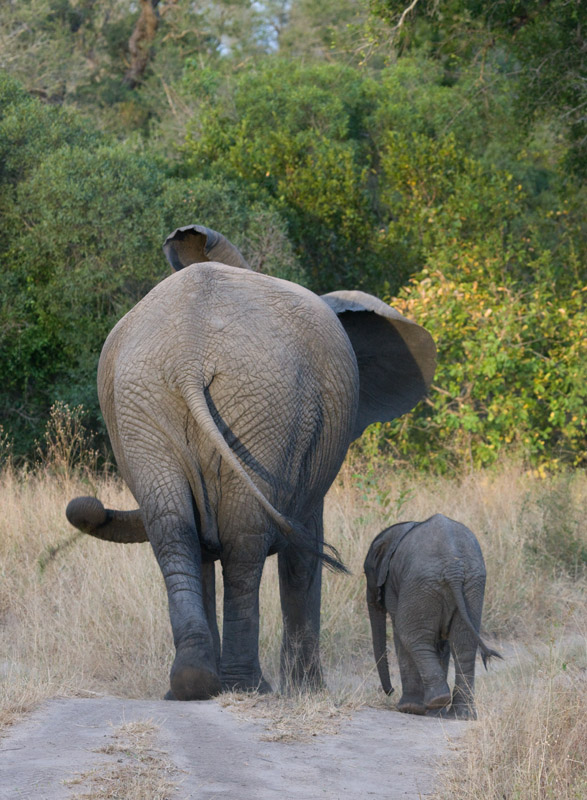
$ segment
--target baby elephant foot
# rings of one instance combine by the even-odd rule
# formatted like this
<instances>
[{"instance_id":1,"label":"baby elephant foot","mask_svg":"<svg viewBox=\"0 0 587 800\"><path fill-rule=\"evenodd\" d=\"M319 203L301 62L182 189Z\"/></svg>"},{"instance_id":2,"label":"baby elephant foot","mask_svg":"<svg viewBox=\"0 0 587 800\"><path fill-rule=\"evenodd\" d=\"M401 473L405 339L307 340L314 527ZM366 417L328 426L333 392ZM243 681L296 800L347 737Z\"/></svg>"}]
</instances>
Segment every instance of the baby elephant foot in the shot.
<instances>
[{"instance_id":1,"label":"baby elephant foot","mask_svg":"<svg viewBox=\"0 0 587 800\"><path fill-rule=\"evenodd\" d=\"M477 719L477 715L475 707L473 705L465 704L453 704L450 710L451 716L456 719L473 721Z\"/></svg>"},{"instance_id":2,"label":"baby elephant foot","mask_svg":"<svg viewBox=\"0 0 587 800\"><path fill-rule=\"evenodd\" d=\"M407 713L419 715L424 715L426 712L426 708L421 697L413 696L403 694L397 705L397 710L403 713Z\"/></svg>"},{"instance_id":3,"label":"baby elephant foot","mask_svg":"<svg viewBox=\"0 0 587 800\"><path fill-rule=\"evenodd\" d=\"M424 716L431 717L441 719L450 719L454 717L451 711L448 707L441 707L443 708L427 709Z\"/></svg>"},{"instance_id":4,"label":"baby elephant foot","mask_svg":"<svg viewBox=\"0 0 587 800\"><path fill-rule=\"evenodd\" d=\"M448 685L443 685L437 686L430 689L425 692L424 701L426 708L432 710L442 708L451 704L451 694Z\"/></svg>"}]
</instances>

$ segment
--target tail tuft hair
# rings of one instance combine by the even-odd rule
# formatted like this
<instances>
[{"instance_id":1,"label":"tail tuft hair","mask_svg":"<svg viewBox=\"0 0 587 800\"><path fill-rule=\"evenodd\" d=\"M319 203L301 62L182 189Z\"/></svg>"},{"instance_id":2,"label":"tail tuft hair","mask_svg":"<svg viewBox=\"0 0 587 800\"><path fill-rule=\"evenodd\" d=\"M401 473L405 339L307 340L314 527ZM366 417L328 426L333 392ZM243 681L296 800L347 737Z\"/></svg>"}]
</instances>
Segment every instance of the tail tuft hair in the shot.
<instances>
[{"instance_id":1,"label":"tail tuft hair","mask_svg":"<svg viewBox=\"0 0 587 800\"><path fill-rule=\"evenodd\" d=\"M483 644L480 648L482 661L485 668L487 670L489 662L491 658L497 658L503 661L503 656L498 652L494 650L489 648Z\"/></svg>"}]
</instances>

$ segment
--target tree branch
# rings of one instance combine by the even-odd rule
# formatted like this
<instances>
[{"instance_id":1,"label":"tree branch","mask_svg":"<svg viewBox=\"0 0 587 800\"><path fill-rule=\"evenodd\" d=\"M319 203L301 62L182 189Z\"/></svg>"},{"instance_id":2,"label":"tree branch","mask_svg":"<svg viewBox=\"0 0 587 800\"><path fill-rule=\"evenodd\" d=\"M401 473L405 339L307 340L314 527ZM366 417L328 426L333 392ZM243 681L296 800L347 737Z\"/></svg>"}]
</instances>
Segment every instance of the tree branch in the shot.
<instances>
[{"instance_id":1,"label":"tree branch","mask_svg":"<svg viewBox=\"0 0 587 800\"><path fill-rule=\"evenodd\" d=\"M420 0L412 0L411 4L406 8L404 10L400 16L399 20L392 30L393 34L397 33L403 25L408 14L415 8L419 1Z\"/></svg>"}]
</instances>

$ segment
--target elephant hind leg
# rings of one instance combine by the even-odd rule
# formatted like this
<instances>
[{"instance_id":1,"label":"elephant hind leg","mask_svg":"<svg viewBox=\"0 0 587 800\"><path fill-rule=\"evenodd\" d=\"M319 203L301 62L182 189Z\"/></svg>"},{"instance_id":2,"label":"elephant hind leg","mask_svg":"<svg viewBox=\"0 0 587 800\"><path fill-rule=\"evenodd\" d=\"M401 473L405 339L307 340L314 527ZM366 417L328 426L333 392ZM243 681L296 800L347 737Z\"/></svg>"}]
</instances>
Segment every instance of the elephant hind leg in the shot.
<instances>
[{"instance_id":1,"label":"elephant hind leg","mask_svg":"<svg viewBox=\"0 0 587 800\"><path fill-rule=\"evenodd\" d=\"M318 690L324 686L319 647L320 631L320 605L322 564L315 555L290 546L278 554L278 563L281 605L283 620L283 636L280 661L281 682L283 691L302 689ZM314 529L316 548L322 548L322 506L313 516L307 527Z\"/></svg>"},{"instance_id":2,"label":"elephant hind leg","mask_svg":"<svg viewBox=\"0 0 587 800\"><path fill-rule=\"evenodd\" d=\"M478 647L478 638L474 633L480 629L485 581L484 577L470 580L469 585L465 587L466 608L469 620L465 620L460 612L455 614L451 627L449 636L455 669L455 683L453 691L451 712L455 717L463 719L476 719L476 711L474 701L475 667L476 656Z\"/></svg>"},{"instance_id":3,"label":"elephant hind leg","mask_svg":"<svg viewBox=\"0 0 587 800\"><path fill-rule=\"evenodd\" d=\"M218 647L208 621L209 612L202 566L201 549L194 517L191 492L188 482L181 472L161 469L159 475L165 475L164 484L159 477L141 482L142 491L138 498L144 518L146 530L165 582L168 598L169 612L176 652L170 675L171 693L177 700L194 700L207 699L222 691L217 665Z\"/></svg>"},{"instance_id":4,"label":"elephant hind leg","mask_svg":"<svg viewBox=\"0 0 587 800\"><path fill-rule=\"evenodd\" d=\"M397 707L398 711L405 713L409 713L419 715L423 715L426 710L424 703L424 687L418 670L415 663L397 635L394 628L394 643L400 671L402 687L402 695L398 702Z\"/></svg>"},{"instance_id":5,"label":"elephant hind leg","mask_svg":"<svg viewBox=\"0 0 587 800\"><path fill-rule=\"evenodd\" d=\"M259 659L259 591L262 572L268 548L268 541L264 535L257 535L254 531L261 523L254 524L250 520L238 534L225 538L222 560L224 592L223 636L221 666L222 686L224 690L270 692L272 688L262 675Z\"/></svg>"},{"instance_id":6,"label":"elephant hind leg","mask_svg":"<svg viewBox=\"0 0 587 800\"><path fill-rule=\"evenodd\" d=\"M476 719L476 713L474 701L475 661L477 649L477 641L467 627L459 619L454 622L451 632L451 646L455 668L455 683L453 691L451 711L454 717L464 719Z\"/></svg>"},{"instance_id":7,"label":"elephant hind leg","mask_svg":"<svg viewBox=\"0 0 587 800\"><path fill-rule=\"evenodd\" d=\"M211 676L209 670L198 673L189 662L184 651L173 667L174 683L182 695L189 696L193 699L206 699L218 693L217 676L220 672L220 660L221 656L220 641L216 613L215 580L215 566L213 561L202 562L203 594L206 617L212 637L215 658L216 674ZM171 688L166 694L164 700L174 700L178 699ZM185 671L181 677L181 660L185 661Z\"/></svg>"},{"instance_id":8,"label":"elephant hind leg","mask_svg":"<svg viewBox=\"0 0 587 800\"><path fill-rule=\"evenodd\" d=\"M441 653L445 659L441 661L437 645L439 623L434 617L426 619L426 608L418 616L420 621L417 628L414 622L417 612L412 605L402 603L400 598L395 621L401 642L411 661L415 666L415 670L419 676L423 687L423 706L427 709L437 709L442 708L450 704L451 696L446 677L445 652ZM402 672L402 685L404 682L404 677Z\"/></svg>"}]
</instances>

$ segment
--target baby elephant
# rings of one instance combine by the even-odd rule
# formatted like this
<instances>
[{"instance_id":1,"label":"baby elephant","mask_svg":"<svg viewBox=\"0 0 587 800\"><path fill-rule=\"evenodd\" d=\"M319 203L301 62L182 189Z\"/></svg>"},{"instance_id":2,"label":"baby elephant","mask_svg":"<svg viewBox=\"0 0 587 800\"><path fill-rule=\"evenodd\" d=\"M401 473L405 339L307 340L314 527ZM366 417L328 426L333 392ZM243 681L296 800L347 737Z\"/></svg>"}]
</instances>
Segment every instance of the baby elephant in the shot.
<instances>
[{"instance_id":1,"label":"baby elephant","mask_svg":"<svg viewBox=\"0 0 587 800\"><path fill-rule=\"evenodd\" d=\"M387 528L373 540L364 564L367 581L367 597L376 663L383 688L388 695L392 693L386 649L386 610L391 617L403 691L397 710L408 713L423 714L449 706L452 698L446 678L451 650L455 666L455 681L450 710L435 712L462 718L476 718L473 699L475 659L478 645L485 665L488 658L501 655L486 646L479 636L486 576L485 565L479 544L474 534L463 525L438 513L424 522L404 522Z\"/></svg>"}]
</instances>

